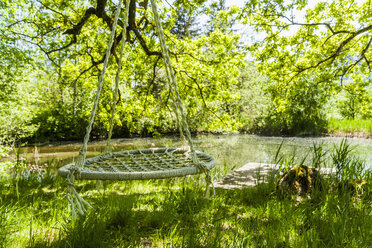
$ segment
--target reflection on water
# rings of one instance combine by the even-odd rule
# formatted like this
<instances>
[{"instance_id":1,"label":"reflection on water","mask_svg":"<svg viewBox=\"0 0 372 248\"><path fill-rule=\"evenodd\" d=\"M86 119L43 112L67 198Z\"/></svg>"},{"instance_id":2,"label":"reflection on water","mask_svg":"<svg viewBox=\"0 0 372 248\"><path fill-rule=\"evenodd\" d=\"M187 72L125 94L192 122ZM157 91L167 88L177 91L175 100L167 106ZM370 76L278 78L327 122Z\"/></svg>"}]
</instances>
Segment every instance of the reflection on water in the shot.
<instances>
[{"instance_id":1,"label":"reflection on water","mask_svg":"<svg viewBox=\"0 0 372 248\"><path fill-rule=\"evenodd\" d=\"M216 136L202 137L196 140L197 146L202 150L215 156L220 166L225 164L230 169L238 168L249 162L273 163L274 158L277 151L283 141L283 145L281 151L281 155L294 155L296 160L300 162L305 157L308 164L311 159L312 144L317 143L319 144L323 142L325 149L332 149L341 142L342 138L298 138L266 137L247 135L237 135L235 136ZM349 143L356 147L355 150L359 157L365 160L367 167L372 168L372 139L348 139ZM210 143L209 147L204 147L202 146Z\"/></svg>"},{"instance_id":2,"label":"reflection on water","mask_svg":"<svg viewBox=\"0 0 372 248\"><path fill-rule=\"evenodd\" d=\"M305 156L310 160L309 152L314 142L324 142L325 148L330 149L336 144L341 143L342 138L297 138L266 137L247 135L209 135L207 136L199 136L194 138L195 146L197 149L210 154L217 159L217 168L224 168L228 171L238 168L249 162L258 162L271 163L280 144L284 141L281 153L284 155L294 155L299 160ZM40 163L47 163L57 168L65 164L72 162L77 156L82 143L68 143L70 144L41 146L37 147L36 160ZM155 147L176 147L180 146L180 142L178 138L164 138L160 139L144 138L134 138L132 139L116 139L112 141L113 147L113 151L117 151L131 149ZM353 145L357 146L356 151L359 156L366 161L368 167L372 168L372 139L350 138L348 141ZM100 154L104 149L105 145L105 141L97 141L89 144L87 157L91 157ZM23 147L20 152L22 157L31 163L35 162L35 147Z\"/></svg>"}]
</instances>

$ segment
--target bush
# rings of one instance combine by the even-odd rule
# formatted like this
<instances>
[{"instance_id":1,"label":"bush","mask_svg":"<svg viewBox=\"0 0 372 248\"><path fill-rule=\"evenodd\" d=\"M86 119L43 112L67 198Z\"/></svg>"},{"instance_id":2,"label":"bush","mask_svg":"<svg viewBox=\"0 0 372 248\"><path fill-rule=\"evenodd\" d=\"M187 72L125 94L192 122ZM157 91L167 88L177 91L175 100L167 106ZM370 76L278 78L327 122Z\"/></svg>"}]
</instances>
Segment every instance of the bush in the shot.
<instances>
[{"instance_id":1,"label":"bush","mask_svg":"<svg viewBox=\"0 0 372 248\"><path fill-rule=\"evenodd\" d=\"M269 105L267 114L261 120L257 126L258 131L264 134L275 135L281 134L288 135L315 135L323 133L326 129L327 123L325 111L323 107L327 100L327 89L320 87L319 82L314 77L302 78L283 89L279 83L272 83L267 87L266 92L270 94L272 102Z\"/></svg>"}]
</instances>

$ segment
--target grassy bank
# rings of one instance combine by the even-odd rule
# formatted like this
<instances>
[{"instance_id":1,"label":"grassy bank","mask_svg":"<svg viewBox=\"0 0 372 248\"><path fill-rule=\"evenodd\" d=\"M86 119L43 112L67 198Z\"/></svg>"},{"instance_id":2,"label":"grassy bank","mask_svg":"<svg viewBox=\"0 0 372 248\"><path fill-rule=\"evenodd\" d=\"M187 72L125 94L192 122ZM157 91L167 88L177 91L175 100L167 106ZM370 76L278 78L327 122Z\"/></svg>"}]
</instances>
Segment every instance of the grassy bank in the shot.
<instances>
[{"instance_id":1,"label":"grassy bank","mask_svg":"<svg viewBox=\"0 0 372 248\"><path fill-rule=\"evenodd\" d=\"M364 120L358 120L346 119L342 120L336 119L330 119L329 121L328 128L328 132L331 134L338 135L342 135L342 133L345 137L346 135L359 137L364 137L371 138L372 136L372 119Z\"/></svg>"},{"instance_id":2,"label":"grassy bank","mask_svg":"<svg viewBox=\"0 0 372 248\"><path fill-rule=\"evenodd\" d=\"M316 190L311 198L304 198L300 201L295 197L279 197L276 193L277 176L273 175L267 183L240 190L230 190L216 189L216 196L209 199L204 198L204 177L199 176L161 180L114 182L78 182L77 189L93 207L85 216L79 216L77 220L72 220L65 195L65 180L49 173L48 167L17 168L19 173L8 176L3 173L0 182L0 247L372 247L372 172L364 170L362 162L352 155L347 144L343 143L331 153L333 163L339 172L336 176L323 179L321 190ZM363 178L368 183L362 187L351 188L342 183L354 178ZM322 163L325 153L320 146L314 146L314 164ZM276 160L285 165L292 166L291 158L280 157L279 151Z\"/></svg>"},{"instance_id":3,"label":"grassy bank","mask_svg":"<svg viewBox=\"0 0 372 248\"><path fill-rule=\"evenodd\" d=\"M372 220L371 193L356 198L348 193L339 194L338 192L324 194L319 200L306 200L300 203L290 199L279 200L274 193L275 188L274 184L263 184L253 188L232 191L218 190L216 197L208 200L203 198L202 187L190 179L182 180L178 179L167 181L112 183L105 186L106 190L97 190L94 183L83 184L85 198L93 204L93 208L84 216L73 222L70 218L60 179L38 185L21 182L21 196L20 200L2 184L2 191L8 191L2 198L0 211L1 219L1 238L4 247L263 247L370 247L372 240L371 224Z\"/></svg>"}]
</instances>

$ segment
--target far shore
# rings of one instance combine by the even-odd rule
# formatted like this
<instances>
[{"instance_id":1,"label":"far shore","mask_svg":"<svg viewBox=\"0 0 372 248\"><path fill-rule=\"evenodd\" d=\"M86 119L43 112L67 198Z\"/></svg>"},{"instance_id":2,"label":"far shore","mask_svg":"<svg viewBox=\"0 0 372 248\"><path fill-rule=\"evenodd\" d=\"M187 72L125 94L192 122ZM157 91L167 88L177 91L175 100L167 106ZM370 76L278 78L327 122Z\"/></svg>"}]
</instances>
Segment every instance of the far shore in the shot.
<instances>
[{"instance_id":1,"label":"far shore","mask_svg":"<svg viewBox=\"0 0 372 248\"><path fill-rule=\"evenodd\" d=\"M335 130L336 131L331 131L327 134L325 135L328 137L339 137L356 138L360 138L371 139L372 137L372 133L356 131L350 132L346 132Z\"/></svg>"}]
</instances>

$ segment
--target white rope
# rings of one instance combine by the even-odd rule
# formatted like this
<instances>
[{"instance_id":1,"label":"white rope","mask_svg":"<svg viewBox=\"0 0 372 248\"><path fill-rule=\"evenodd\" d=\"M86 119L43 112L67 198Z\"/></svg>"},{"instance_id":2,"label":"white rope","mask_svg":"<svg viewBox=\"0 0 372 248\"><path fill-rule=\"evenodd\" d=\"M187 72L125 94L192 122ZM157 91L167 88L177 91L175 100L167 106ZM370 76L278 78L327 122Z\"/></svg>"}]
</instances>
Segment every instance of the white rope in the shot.
<instances>
[{"instance_id":1,"label":"white rope","mask_svg":"<svg viewBox=\"0 0 372 248\"><path fill-rule=\"evenodd\" d=\"M188 129L188 126L184 112L182 104L177 87L176 79L174 73L173 67L170 60L168 49L165 42L164 33L161 25L160 20L158 13L156 4L154 0L151 0L151 3L155 22L159 40L162 52L162 56L165 64L166 73L168 78L169 86L174 100L173 107L175 110L176 117L179 124L180 132L182 136L184 131L186 131L186 137L191 150L194 155L194 150L193 143L191 139L191 135Z\"/></svg>"},{"instance_id":2,"label":"white rope","mask_svg":"<svg viewBox=\"0 0 372 248\"><path fill-rule=\"evenodd\" d=\"M160 21L158 13L157 6L155 0L151 0L151 4L154 16L155 23L162 52L162 55L165 65L166 72L168 79L171 92L174 99L174 104L175 112L180 131L181 138L184 137L183 131L187 132L186 133L186 138L188 143L190 147L193 163L197 165L199 169L203 171L206 177L207 188L206 191L206 197L210 196L209 195L209 186L212 185L214 193L215 194L213 183L208 169L205 165L198 160L191 137L191 134L189 130L184 109L182 103L177 86L177 84L170 58L167 46L165 41L164 34Z\"/></svg>"},{"instance_id":3,"label":"white rope","mask_svg":"<svg viewBox=\"0 0 372 248\"><path fill-rule=\"evenodd\" d=\"M74 186L74 179L79 177L81 169L83 168L85 163L87 150L87 146L89 139L98 104L105 74L108 64L109 58L111 54L111 50L115 34L117 23L121 9L121 0L120 0L115 15L114 21L112 26L111 35L109 40L104 62L103 68L99 79L98 86L91 114L88 125L86 131L82 148L79 150L79 154L76 163L70 169L68 177L67 190L68 196L67 196L71 204L72 216L76 219L76 211L81 214L86 212L85 206L90 207L92 206L78 195Z\"/></svg>"},{"instance_id":4,"label":"white rope","mask_svg":"<svg viewBox=\"0 0 372 248\"><path fill-rule=\"evenodd\" d=\"M118 67L115 79L115 86L113 98L112 109L112 113L110 121L110 127L108 135L106 144L105 153L107 153L111 151L111 139L113 128L114 119L116 108L118 91L119 89L119 85L120 75L122 67L122 63L125 45L125 41L127 32L127 25L128 21L129 11L130 0L126 0L126 6L124 18L123 22L123 26L121 43L119 59L118 63Z\"/></svg>"}]
</instances>

